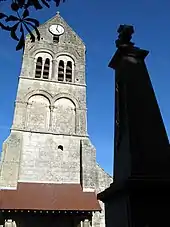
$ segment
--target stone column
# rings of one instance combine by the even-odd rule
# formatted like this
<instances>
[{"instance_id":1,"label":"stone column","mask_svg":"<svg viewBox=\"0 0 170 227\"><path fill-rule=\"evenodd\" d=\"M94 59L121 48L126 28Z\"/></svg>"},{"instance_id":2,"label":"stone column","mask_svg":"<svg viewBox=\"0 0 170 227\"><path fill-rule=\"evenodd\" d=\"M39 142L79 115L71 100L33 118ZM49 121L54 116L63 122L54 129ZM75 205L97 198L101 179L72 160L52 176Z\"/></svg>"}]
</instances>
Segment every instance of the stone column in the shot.
<instances>
[{"instance_id":1,"label":"stone column","mask_svg":"<svg viewBox=\"0 0 170 227\"><path fill-rule=\"evenodd\" d=\"M83 225L83 227L90 227L90 223L88 219L85 219Z\"/></svg>"},{"instance_id":2,"label":"stone column","mask_svg":"<svg viewBox=\"0 0 170 227\"><path fill-rule=\"evenodd\" d=\"M83 221L80 221L80 227L83 227Z\"/></svg>"},{"instance_id":3,"label":"stone column","mask_svg":"<svg viewBox=\"0 0 170 227\"><path fill-rule=\"evenodd\" d=\"M75 108L75 134L79 134L79 110Z\"/></svg>"},{"instance_id":4,"label":"stone column","mask_svg":"<svg viewBox=\"0 0 170 227\"><path fill-rule=\"evenodd\" d=\"M57 60L52 60L52 73L51 80L57 80L58 74Z\"/></svg>"},{"instance_id":5,"label":"stone column","mask_svg":"<svg viewBox=\"0 0 170 227\"><path fill-rule=\"evenodd\" d=\"M29 122L29 118L30 110L32 104L28 102L26 104L25 119L24 128L28 129L27 130L31 128L30 127L28 120ZM28 127L29 127L30 128L28 128Z\"/></svg>"},{"instance_id":6,"label":"stone column","mask_svg":"<svg viewBox=\"0 0 170 227\"><path fill-rule=\"evenodd\" d=\"M45 59L42 59L42 67L41 74L41 78L43 78L44 67L45 63Z\"/></svg>"},{"instance_id":7,"label":"stone column","mask_svg":"<svg viewBox=\"0 0 170 227\"><path fill-rule=\"evenodd\" d=\"M37 59L38 58L31 58L29 59L28 57L29 65L31 63L32 64L33 62L33 66L30 74L29 73L29 77L35 78L36 67ZM28 69L27 65L23 68L27 67ZM24 75L24 74L23 73L23 75Z\"/></svg>"},{"instance_id":8,"label":"stone column","mask_svg":"<svg viewBox=\"0 0 170 227\"><path fill-rule=\"evenodd\" d=\"M15 101L15 109L13 121L12 126L12 128L17 129L25 129L26 115L27 107L27 103L19 101Z\"/></svg>"},{"instance_id":9,"label":"stone column","mask_svg":"<svg viewBox=\"0 0 170 227\"><path fill-rule=\"evenodd\" d=\"M87 113L85 109L76 109L76 134L87 135L87 121L86 116L87 118Z\"/></svg>"},{"instance_id":10,"label":"stone column","mask_svg":"<svg viewBox=\"0 0 170 227\"><path fill-rule=\"evenodd\" d=\"M53 116L54 106L50 106L50 118L49 127L49 131L53 131L52 122Z\"/></svg>"},{"instance_id":11,"label":"stone column","mask_svg":"<svg viewBox=\"0 0 170 227\"><path fill-rule=\"evenodd\" d=\"M64 82L66 82L66 69L67 63L68 62L64 61Z\"/></svg>"}]
</instances>

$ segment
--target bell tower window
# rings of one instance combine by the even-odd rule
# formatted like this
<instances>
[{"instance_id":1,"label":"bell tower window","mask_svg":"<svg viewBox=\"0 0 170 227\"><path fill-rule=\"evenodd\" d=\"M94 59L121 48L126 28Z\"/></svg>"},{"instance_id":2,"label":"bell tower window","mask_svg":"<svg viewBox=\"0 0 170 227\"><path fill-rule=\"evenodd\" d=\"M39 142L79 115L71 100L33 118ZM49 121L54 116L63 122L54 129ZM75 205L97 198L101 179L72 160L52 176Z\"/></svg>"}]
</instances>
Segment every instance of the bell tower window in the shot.
<instances>
[{"instance_id":1,"label":"bell tower window","mask_svg":"<svg viewBox=\"0 0 170 227\"><path fill-rule=\"evenodd\" d=\"M48 79L49 77L50 61L48 57L45 61L43 73L43 79Z\"/></svg>"},{"instance_id":2,"label":"bell tower window","mask_svg":"<svg viewBox=\"0 0 170 227\"><path fill-rule=\"evenodd\" d=\"M40 57L39 56L36 63L36 67L35 78L41 78L42 66L42 58Z\"/></svg>"},{"instance_id":3,"label":"bell tower window","mask_svg":"<svg viewBox=\"0 0 170 227\"><path fill-rule=\"evenodd\" d=\"M64 61L60 60L58 68L58 81L64 81Z\"/></svg>"},{"instance_id":4,"label":"bell tower window","mask_svg":"<svg viewBox=\"0 0 170 227\"><path fill-rule=\"evenodd\" d=\"M66 54L60 54L62 55L58 56L56 60L57 64L58 71L57 72L57 80L60 82L73 83L75 79L74 75L75 73L75 64L74 59L70 56Z\"/></svg>"},{"instance_id":5,"label":"bell tower window","mask_svg":"<svg viewBox=\"0 0 170 227\"><path fill-rule=\"evenodd\" d=\"M72 62L70 61L67 62L66 71L66 82L72 82Z\"/></svg>"},{"instance_id":6,"label":"bell tower window","mask_svg":"<svg viewBox=\"0 0 170 227\"><path fill-rule=\"evenodd\" d=\"M53 58L51 54L47 52L44 51L43 53L43 51L38 53L35 56L34 65L35 63L34 67L35 73L34 77L38 79L42 79L47 80L51 79L52 75L52 60Z\"/></svg>"}]
</instances>

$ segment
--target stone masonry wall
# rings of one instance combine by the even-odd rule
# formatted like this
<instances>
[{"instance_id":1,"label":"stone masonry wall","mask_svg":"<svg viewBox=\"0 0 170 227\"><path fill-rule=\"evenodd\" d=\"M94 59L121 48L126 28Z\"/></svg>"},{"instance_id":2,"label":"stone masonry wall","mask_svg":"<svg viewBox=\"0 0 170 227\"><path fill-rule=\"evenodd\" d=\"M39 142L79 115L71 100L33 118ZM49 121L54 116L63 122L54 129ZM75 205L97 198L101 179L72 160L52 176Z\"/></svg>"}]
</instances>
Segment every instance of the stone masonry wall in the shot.
<instances>
[{"instance_id":1,"label":"stone masonry wall","mask_svg":"<svg viewBox=\"0 0 170 227\"><path fill-rule=\"evenodd\" d=\"M23 132L23 148L20 163L19 181L38 182L44 182L65 183L80 183L80 145L79 138L70 136L55 135L40 133L35 133Z\"/></svg>"},{"instance_id":2,"label":"stone masonry wall","mask_svg":"<svg viewBox=\"0 0 170 227\"><path fill-rule=\"evenodd\" d=\"M51 55L50 60L53 65L52 70L52 75L51 77L53 81L57 80L57 69L58 61L63 55L63 59L69 56L74 63L74 72L73 79L74 77L73 83L80 84L85 84L85 46L81 39L78 36L62 18L58 15L57 15L51 19L41 26L40 25L39 29L41 36L41 41L33 43L29 40L29 35L26 41L26 46L23 59L23 63L21 71L21 76L32 78L34 78L35 64L36 57L38 53L42 53L43 56L45 52ZM59 38L59 43L53 43L53 35L49 31L49 27L54 24L59 24L63 26L65 30L64 34Z\"/></svg>"},{"instance_id":3,"label":"stone masonry wall","mask_svg":"<svg viewBox=\"0 0 170 227\"><path fill-rule=\"evenodd\" d=\"M86 86L77 86L70 84L64 84L56 83L48 81L32 80L21 78L20 77L19 84L16 105L13 124L13 129L32 131L50 132L58 134L72 134L81 135L85 136L87 134L86 117ZM44 121L48 118L46 124ZM45 126L42 129L42 123ZM32 126L29 126L31 122ZM66 101L66 99L71 101Z\"/></svg>"},{"instance_id":4,"label":"stone masonry wall","mask_svg":"<svg viewBox=\"0 0 170 227\"><path fill-rule=\"evenodd\" d=\"M3 188L16 188L17 186L18 177L19 173L20 158L22 151L22 133L18 132L11 132L10 135L3 144L2 154L0 162L0 189Z\"/></svg>"},{"instance_id":5,"label":"stone masonry wall","mask_svg":"<svg viewBox=\"0 0 170 227\"><path fill-rule=\"evenodd\" d=\"M96 163L96 194L97 194L109 187L110 185L113 181L113 177L112 177L101 168L99 164ZM103 202L99 201L100 205L102 209L102 211L100 212L96 212L93 214L93 218L92 220L93 226L98 227L105 227L105 207Z\"/></svg>"}]
</instances>

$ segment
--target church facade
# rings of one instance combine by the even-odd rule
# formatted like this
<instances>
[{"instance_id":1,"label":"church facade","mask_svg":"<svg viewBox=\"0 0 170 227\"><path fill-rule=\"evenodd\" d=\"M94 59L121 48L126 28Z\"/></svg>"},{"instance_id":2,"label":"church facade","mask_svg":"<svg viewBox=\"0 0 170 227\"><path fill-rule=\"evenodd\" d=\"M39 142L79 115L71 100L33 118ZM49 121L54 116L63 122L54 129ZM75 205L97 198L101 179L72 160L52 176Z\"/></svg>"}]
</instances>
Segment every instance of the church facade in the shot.
<instances>
[{"instance_id":1,"label":"church facade","mask_svg":"<svg viewBox=\"0 0 170 227\"><path fill-rule=\"evenodd\" d=\"M85 46L83 42L58 13L57 15L39 27L41 39L33 44L27 36L20 77L18 87L13 122L9 136L3 144L0 166L0 211L4 220L11 219L16 222L16 225L26 226L26 220L35 215L45 224L49 213L52 220L56 223L56 214L61 225L66 225L66 215L71 218L72 222L68 221L69 225L77 225L105 227L104 208L103 203L97 200L96 194L106 189L112 182L112 177L107 174L96 162L96 151L89 138L87 131L86 86L85 77ZM34 220L30 225L36 225Z\"/></svg>"}]
</instances>

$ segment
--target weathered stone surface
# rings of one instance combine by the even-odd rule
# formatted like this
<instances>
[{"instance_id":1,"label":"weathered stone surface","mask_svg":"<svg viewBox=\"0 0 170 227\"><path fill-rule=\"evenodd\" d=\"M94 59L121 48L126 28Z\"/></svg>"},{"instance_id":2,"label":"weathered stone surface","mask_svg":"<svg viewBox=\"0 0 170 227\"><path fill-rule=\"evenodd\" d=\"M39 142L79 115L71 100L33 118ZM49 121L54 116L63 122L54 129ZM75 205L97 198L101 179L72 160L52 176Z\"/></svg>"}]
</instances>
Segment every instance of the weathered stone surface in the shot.
<instances>
[{"instance_id":1,"label":"weathered stone surface","mask_svg":"<svg viewBox=\"0 0 170 227\"><path fill-rule=\"evenodd\" d=\"M20 160L20 156L22 152L22 133L18 132L11 132L10 136L7 139L3 144L2 154L1 158L0 173L0 188L16 188L18 179L19 170Z\"/></svg>"},{"instance_id":2,"label":"weathered stone surface","mask_svg":"<svg viewBox=\"0 0 170 227\"><path fill-rule=\"evenodd\" d=\"M86 97L85 68L85 46L81 39L77 36L61 17L58 15L39 27L41 35L41 42L32 43L27 39L19 81L13 123L11 133L7 140L4 142L1 160L0 187L16 187L18 181L22 182L67 183L81 183L84 191L96 191L96 193L102 191L109 186L112 181L112 177L107 174L96 162L96 151L87 134ZM49 79L43 79L43 71L41 71L41 78L35 78L36 64L38 57L42 57L42 68L44 67L45 61L48 57L50 63L49 68ZM53 43L53 37L49 30L50 25L60 23L65 28L65 32L59 39L59 43ZM99 226L104 227L105 223L104 218L104 207L102 202L100 202L103 210L100 214L99 212L93 214L92 226ZM66 82L66 72L67 68L66 64L69 60L72 65L72 82ZM64 81L58 81L59 65L61 59L64 63Z\"/></svg>"}]
</instances>

